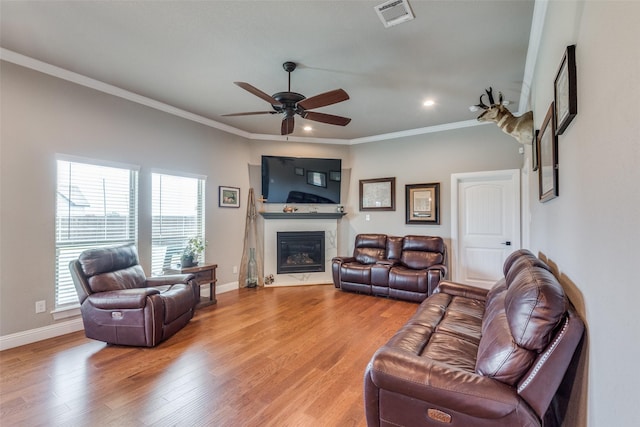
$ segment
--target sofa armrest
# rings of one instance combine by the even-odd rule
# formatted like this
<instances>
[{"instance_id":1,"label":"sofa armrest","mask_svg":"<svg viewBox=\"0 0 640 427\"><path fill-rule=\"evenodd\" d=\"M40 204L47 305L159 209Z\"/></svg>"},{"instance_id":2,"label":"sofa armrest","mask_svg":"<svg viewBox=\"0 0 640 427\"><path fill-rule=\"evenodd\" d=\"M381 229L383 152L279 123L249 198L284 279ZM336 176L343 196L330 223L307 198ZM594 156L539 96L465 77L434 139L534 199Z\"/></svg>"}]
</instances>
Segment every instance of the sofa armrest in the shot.
<instances>
[{"instance_id":1,"label":"sofa armrest","mask_svg":"<svg viewBox=\"0 0 640 427\"><path fill-rule=\"evenodd\" d=\"M349 256L339 256L332 258L332 262L345 263L353 262L355 261L355 257Z\"/></svg>"},{"instance_id":2,"label":"sofa armrest","mask_svg":"<svg viewBox=\"0 0 640 427\"><path fill-rule=\"evenodd\" d=\"M332 265L332 276L335 288L341 289L341 276L340 271L342 264L355 261L355 257L340 256L332 258L331 267Z\"/></svg>"},{"instance_id":3,"label":"sofa armrest","mask_svg":"<svg viewBox=\"0 0 640 427\"><path fill-rule=\"evenodd\" d=\"M365 376L370 378L369 389L365 389L365 402L381 389L418 399L428 403L472 416L487 419L502 418L522 405L513 388L496 380L470 372L466 372L442 362L435 361L427 357L420 357L408 351L385 346L378 350L367 368Z\"/></svg>"},{"instance_id":4,"label":"sofa armrest","mask_svg":"<svg viewBox=\"0 0 640 427\"><path fill-rule=\"evenodd\" d=\"M128 289L95 293L88 296L85 302L98 309L107 310L138 309L145 307L147 297L153 295L161 293L158 289L150 288L137 288L133 289Z\"/></svg>"},{"instance_id":5,"label":"sofa armrest","mask_svg":"<svg viewBox=\"0 0 640 427\"><path fill-rule=\"evenodd\" d=\"M184 284L188 284L190 280L194 279L196 275L188 273L190 274L175 274L159 276L148 277L146 281L146 286L151 287L159 286L172 285L180 283Z\"/></svg>"},{"instance_id":6,"label":"sofa armrest","mask_svg":"<svg viewBox=\"0 0 640 427\"><path fill-rule=\"evenodd\" d=\"M465 284L444 280L439 283L439 284L434 291L434 293L445 293L450 295L461 296L468 298L484 301L486 300L486 296L489 290L487 289Z\"/></svg>"},{"instance_id":7,"label":"sofa armrest","mask_svg":"<svg viewBox=\"0 0 640 427\"><path fill-rule=\"evenodd\" d=\"M447 272L447 267L441 264L437 264L429 267L427 269L428 291L428 295L431 295L444 277L446 276Z\"/></svg>"},{"instance_id":8,"label":"sofa armrest","mask_svg":"<svg viewBox=\"0 0 640 427\"><path fill-rule=\"evenodd\" d=\"M376 261L376 264L384 266L387 266L391 267L399 264L401 263L397 260L392 260L386 259L384 260L380 260Z\"/></svg>"}]
</instances>

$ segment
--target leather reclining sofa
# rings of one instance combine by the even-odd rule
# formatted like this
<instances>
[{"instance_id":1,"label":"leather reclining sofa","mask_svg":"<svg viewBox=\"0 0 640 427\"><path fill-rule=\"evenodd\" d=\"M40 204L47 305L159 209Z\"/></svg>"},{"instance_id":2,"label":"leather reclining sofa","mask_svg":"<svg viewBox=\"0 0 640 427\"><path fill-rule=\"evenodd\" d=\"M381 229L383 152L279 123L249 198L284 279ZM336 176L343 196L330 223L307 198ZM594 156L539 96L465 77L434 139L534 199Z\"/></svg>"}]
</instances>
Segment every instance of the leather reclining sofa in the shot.
<instances>
[{"instance_id":1,"label":"leather reclining sofa","mask_svg":"<svg viewBox=\"0 0 640 427\"><path fill-rule=\"evenodd\" d=\"M446 260L446 247L441 237L410 235L402 237L381 234L358 234L355 239L354 251L352 257L333 257L332 262L332 274L335 287L344 290L417 302L421 302L430 295L447 273Z\"/></svg>"},{"instance_id":2,"label":"leather reclining sofa","mask_svg":"<svg viewBox=\"0 0 640 427\"><path fill-rule=\"evenodd\" d=\"M519 250L509 256L504 265L504 277L489 290L443 280L432 295L421 303L413 317L382 347L375 353L366 370L364 383L365 407L368 426L449 426L453 427L486 426L524 426L559 425L558 404L550 404L578 348L584 332L584 325L548 266L527 250Z\"/></svg>"},{"instance_id":3,"label":"leather reclining sofa","mask_svg":"<svg viewBox=\"0 0 640 427\"><path fill-rule=\"evenodd\" d=\"M196 305L200 298L200 289L193 274L177 274L147 278L138 260L137 249L134 244L92 249L82 252L77 260L71 261L69 266L80 303L86 337L113 344L122 345L152 347L167 339L185 326L194 315Z\"/></svg>"}]
</instances>

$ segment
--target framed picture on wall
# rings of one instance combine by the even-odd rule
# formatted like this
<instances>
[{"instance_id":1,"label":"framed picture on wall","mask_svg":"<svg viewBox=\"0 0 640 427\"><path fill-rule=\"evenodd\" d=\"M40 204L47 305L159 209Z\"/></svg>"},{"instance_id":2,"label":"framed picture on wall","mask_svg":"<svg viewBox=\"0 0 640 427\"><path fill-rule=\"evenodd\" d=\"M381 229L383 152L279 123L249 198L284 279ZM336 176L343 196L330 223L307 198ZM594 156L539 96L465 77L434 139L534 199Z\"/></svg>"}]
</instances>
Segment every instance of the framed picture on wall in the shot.
<instances>
[{"instance_id":1,"label":"framed picture on wall","mask_svg":"<svg viewBox=\"0 0 640 427\"><path fill-rule=\"evenodd\" d=\"M372 210L389 211L395 211L395 177L391 178L385 178L361 180L359 181L360 199L360 211Z\"/></svg>"},{"instance_id":2,"label":"framed picture on wall","mask_svg":"<svg viewBox=\"0 0 640 427\"><path fill-rule=\"evenodd\" d=\"M219 206L221 207L240 208L240 189L235 187L219 186Z\"/></svg>"},{"instance_id":3,"label":"framed picture on wall","mask_svg":"<svg viewBox=\"0 0 640 427\"><path fill-rule=\"evenodd\" d=\"M576 71L575 44L567 47L555 79L554 84L555 119L556 127L556 135L561 135L565 130L577 114L577 90Z\"/></svg>"},{"instance_id":4,"label":"framed picture on wall","mask_svg":"<svg viewBox=\"0 0 640 427\"><path fill-rule=\"evenodd\" d=\"M537 171L539 166L538 151L537 141L539 132L541 131L537 130L536 129L534 140L532 146L532 171Z\"/></svg>"},{"instance_id":5,"label":"framed picture on wall","mask_svg":"<svg viewBox=\"0 0 640 427\"><path fill-rule=\"evenodd\" d=\"M545 202L558 196L558 156L557 137L555 130L554 102L552 102L543 122L536 141L538 152L539 167L538 168L539 192L539 201Z\"/></svg>"},{"instance_id":6,"label":"framed picture on wall","mask_svg":"<svg viewBox=\"0 0 640 427\"><path fill-rule=\"evenodd\" d=\"M414 184L405 186L406 200L406 224L439 224L439 209L440 187L440 183L432 183L428 184Z\"/></svg>"}]
</instances>

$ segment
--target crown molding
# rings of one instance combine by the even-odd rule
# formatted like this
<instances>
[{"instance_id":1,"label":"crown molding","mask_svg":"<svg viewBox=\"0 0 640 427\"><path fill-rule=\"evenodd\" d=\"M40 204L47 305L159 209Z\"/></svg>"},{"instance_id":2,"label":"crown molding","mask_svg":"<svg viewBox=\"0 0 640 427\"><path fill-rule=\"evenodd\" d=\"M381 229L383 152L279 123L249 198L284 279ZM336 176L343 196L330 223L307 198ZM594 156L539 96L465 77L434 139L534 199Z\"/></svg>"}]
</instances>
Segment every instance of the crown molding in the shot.
<instances>
[{"instance_id":1,"label":"crown molding","mask_svg":"<svg viewBox=\"0 0 640 427\"><path fill-rule=\"evenodd\" d=\"M344 145L354 145L401 138L476 126L484 124L475 120L469 120L364 137L352 139L319 138L287 135L254 134L181 109L165 103L128 91L118 87L35 59L4 48L0 48L0 59L9 62L96 90L124 99L235 135L251 140L287 141ZM519 105L519 111L525 111L529 102L531 83L533 77L547 9L548 0L535 0L532 24Z\"/></svg>"}]
</instances>

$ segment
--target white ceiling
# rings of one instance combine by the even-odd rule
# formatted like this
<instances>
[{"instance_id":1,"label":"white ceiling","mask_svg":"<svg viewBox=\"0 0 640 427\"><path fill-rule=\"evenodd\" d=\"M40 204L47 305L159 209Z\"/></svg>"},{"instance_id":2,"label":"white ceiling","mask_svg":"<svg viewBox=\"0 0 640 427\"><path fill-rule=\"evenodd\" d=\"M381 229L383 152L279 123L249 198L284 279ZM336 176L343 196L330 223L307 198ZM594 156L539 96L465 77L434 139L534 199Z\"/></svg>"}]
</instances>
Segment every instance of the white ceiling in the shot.
<instances>
[{"instance_id":1,"label":"white ceiling","mask_svg":"<svg viewBox=\"0 0 640 427\"><path fill-rule=\"evenodd\" d=\"M474 120L479 113L468 111L488 85L503 93L515 113L522 91L534 0L409 0L416 19L385 29L373 9L380 1L125 1L32 1L10 2L2 0L0 7L0 44L5 53L16 53L112 85L202 117L211 124L223 123L241 134L279 139L281 115L262 115L223 118L222 114L271 109L265 101L234 85L234 81L247 82L269 94L287 90L287 75L281 63L292 60L300 65L292 74L291 90L307 97L342 87L350 96L348 101L314 110L353 118L345 128L296 118L296 130L292 136L353 140ZM432 98L436 105L428 108L421 106L424 99ZM302 131L302 124L312 124L312 132Z\"/></svg>"}]
</instances>

